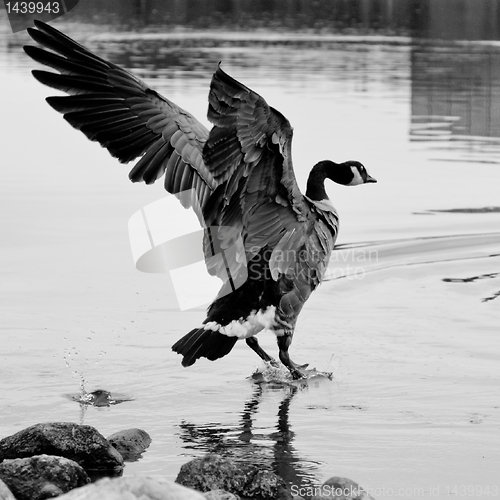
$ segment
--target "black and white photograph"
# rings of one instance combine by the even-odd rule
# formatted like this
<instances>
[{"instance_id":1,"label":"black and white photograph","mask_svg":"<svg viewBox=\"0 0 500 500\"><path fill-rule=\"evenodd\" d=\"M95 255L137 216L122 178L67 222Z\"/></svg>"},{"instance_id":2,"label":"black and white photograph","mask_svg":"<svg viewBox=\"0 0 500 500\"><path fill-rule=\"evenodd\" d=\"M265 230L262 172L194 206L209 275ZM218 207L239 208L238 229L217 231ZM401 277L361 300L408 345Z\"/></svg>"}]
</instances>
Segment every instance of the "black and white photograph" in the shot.
<instances>
[{"instance_id":1,"label":"black and white photograph","mask_svg":"<svg viewBox=\"0 0 500 500\"><path fill-rule=\"evenodd\" d=\"M66 0L4 1L0 8L0 500L239 500L345 500L500 499L500 0Z\"/></svg>"}]
</instances>

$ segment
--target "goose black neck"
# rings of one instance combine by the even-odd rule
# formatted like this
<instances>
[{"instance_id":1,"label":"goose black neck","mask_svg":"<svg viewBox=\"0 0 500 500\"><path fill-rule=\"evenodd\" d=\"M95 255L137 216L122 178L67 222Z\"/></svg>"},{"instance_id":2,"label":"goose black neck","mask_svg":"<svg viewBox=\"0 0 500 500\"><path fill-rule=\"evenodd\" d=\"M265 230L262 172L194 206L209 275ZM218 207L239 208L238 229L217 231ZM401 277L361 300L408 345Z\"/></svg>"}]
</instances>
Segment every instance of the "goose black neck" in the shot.
<instances>
[{"instance_id":1,"label":"goose black neck","mask_svg":"<svg viewBox=\"0 0 500 500\"><path fill-rule=\"evenodd\" d=\"M330 169L336 166L335 162L327 161L321 161L313 167L309 175L307 182L306 196L311 200L318 201L328 199L324 184L325 178L330 177Z\"/></svg>"}]
</instances>

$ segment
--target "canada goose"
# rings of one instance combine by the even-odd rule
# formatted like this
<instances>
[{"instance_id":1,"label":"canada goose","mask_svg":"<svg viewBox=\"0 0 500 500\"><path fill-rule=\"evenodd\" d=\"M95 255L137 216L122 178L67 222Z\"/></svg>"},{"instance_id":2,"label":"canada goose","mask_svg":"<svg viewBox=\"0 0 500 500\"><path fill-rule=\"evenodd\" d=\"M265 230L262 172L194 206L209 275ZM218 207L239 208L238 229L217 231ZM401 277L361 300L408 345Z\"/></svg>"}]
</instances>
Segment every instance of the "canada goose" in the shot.
<instances>
[{"instance_id":1,"label":"canada goose","mask_svg":"<svg viewBox=\"0 0 500 500\"><path fill-rule=\"evenodd\" d=\"M90 139L98 142L123 163L142 157L129 173L131 181L153 183L165 173L165 190L174 194L190 190L195 194L207 229L204 248L207 265L212 273L225 277L221 292L209 307L205 321L174 344L172 349L183 356L182 365L189 366L202 356L213 361L229 353L238 339L243 339L264 361L275 362L258 344L255 335L265 327L276 333L280 359L295 379L303 377L305 365L299 366L291 360L288 352L299 313L311 293L322 281L338 233L338 216L325 191L324 182L326 178L347 186L376 182L361 163L354 161L337 163L327 160L318 162L310 171L305 197L299 189L293 170L291 156L292 126L282 114L268 105L262 97L217 68L210 85L208 117L213 126L210 132L190 114L160 95L131 73L99 57L49 25L35 20L36 29L28 29L30 36L49 51L33 46L24 47L25 52L36 61L56 70L61 74L37 70L32 72L36 79L47 86L66 92L70 96L48 97L47 102ZM209 231L214 228L233 228L243 241L246 267L237 258L222 271L211 259L211 250L216 237L221 248L228 248L235 238L234 231ZM230 293L226 293L240 273L248 273L242 285ZM183 204L196 207L193 200Z\"/></svg>"}]
</instances>

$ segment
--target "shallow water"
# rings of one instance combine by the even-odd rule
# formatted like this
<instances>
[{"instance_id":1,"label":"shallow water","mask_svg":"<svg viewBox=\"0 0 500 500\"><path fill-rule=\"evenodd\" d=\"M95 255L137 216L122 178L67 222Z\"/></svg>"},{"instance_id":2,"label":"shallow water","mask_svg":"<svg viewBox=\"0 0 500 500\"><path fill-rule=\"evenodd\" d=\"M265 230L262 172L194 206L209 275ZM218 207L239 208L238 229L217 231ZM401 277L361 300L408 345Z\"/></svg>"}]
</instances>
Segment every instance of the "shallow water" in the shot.
<instances>
[{"instance_id":1,"label":"shallow water","mask_svg":"<svg viewBox=\"0 0 500 500\"><path fill-rule=\"evenodd\" d=\"M2 341L0 371L0 437L41 421L75 421L96 426L105 436L126 427L142 427L154 440L142 460L127 465L123 474L149 474L175 478L181 464L210 450L226 452L236 459L252 459L275 468L292 486L314 486L333 475L346 476L364 485L377 498L468 497L485 498L497 491L500 462L500 341L498 336L500 293L500 115L496 112L500 82L496 68L500 50L496 44L418 43L407 38L314 36L226 33L215 37L203 32L184 36L122 35L98 28L93 34L68 32L101 54L129 67L169 98L204 120L209 77L220 59L225 70L254 89L288 117L294 127L294 157L299 185L304 186L309 167L319 159L359 159L380 182L355 189L329 186L329 193L342 218L338 250L331 262L330 277L311 298L301 314L292 349L293 358L334 374L333 380L313 380L305 387L257 385L248 378L260 363L245 345L237 345L230 355L214 364L204 360L185 370L169 346L204 319L203 307L180 313L172 284L165 275L145 274L134 270L126 226L133 213L164 195L161 186L130 185L127 170L69 126L42 101L50 93L30 77L31 62L20 51L26 37L3 33L0 47L2 130L3 137L0 188ZM80 406L66 395L79 393L83 383L85 390L104 389L134 400L107 407ZM262 333L262 347L275 352L273 337Z\"/></svg>"}]
</instances>

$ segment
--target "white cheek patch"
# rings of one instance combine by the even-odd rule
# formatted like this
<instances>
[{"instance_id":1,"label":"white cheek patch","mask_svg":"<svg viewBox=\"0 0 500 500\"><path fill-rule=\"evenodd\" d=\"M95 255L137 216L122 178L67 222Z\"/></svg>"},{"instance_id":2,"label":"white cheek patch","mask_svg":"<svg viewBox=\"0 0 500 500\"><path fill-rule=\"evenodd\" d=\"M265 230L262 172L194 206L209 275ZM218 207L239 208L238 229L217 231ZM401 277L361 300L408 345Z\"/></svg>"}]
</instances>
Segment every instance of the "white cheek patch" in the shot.
<instances>
[{"instance_id":1,"label":"white cheek patch","mask_svg":"<svg viewBox=\"0 0 500 500\"><path fill-rule=\"evenodd\" d=\"M275 306L269 306L266 310L253 311L244 321L242 317L238 320L232 320L229 324L222 326L216 322L212 321L205 324L204 329L207 330L217 331L220 333L230 337L236 337L240 339L245 339L255 335L264 329L270 329L274 326Z\"/></svg>"},{"instance_id":2,"label":"white cheek patch","mask_svg":"<svg viewBox=\"0 0 500 500\"><path fill-rule=\"evenodd\" d=\"M354 176L353 179L348 185L351 186L362 184L364 183L363 179L357 167L351 167L351 171L352 171Z\"/></svg>"}]
</instances>

